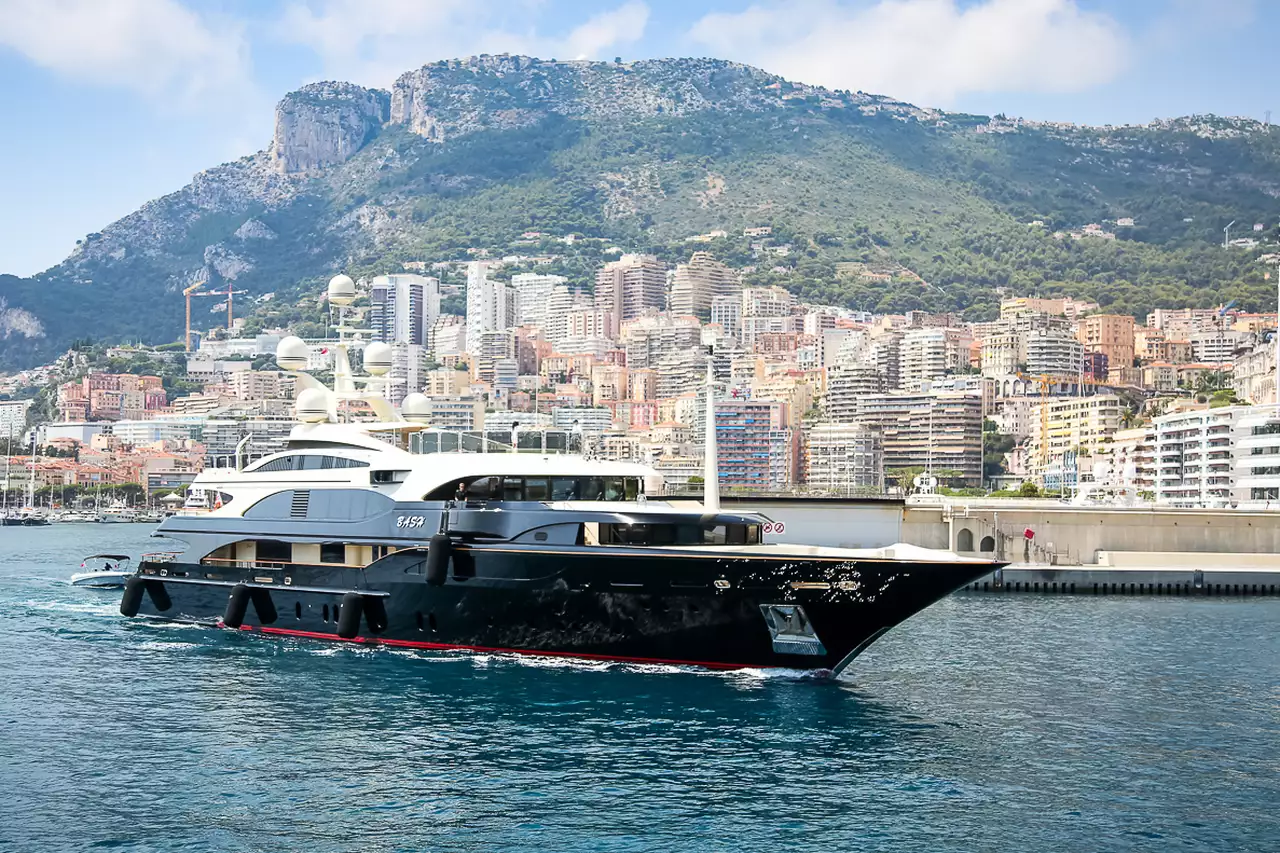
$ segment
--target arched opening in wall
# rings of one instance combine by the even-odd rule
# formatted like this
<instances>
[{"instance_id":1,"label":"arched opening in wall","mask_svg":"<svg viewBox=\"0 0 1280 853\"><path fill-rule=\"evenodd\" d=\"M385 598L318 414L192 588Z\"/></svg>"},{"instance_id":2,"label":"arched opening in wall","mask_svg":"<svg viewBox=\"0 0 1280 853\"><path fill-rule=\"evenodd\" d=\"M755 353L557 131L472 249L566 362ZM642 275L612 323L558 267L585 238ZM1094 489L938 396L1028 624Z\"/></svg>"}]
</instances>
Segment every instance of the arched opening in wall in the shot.
<instances>
[{"instance_id":1,"label":"arched opening in wall","mask_svg":"<svg viewBox=\"0 0 1280 853\"><path fill-rule=\"evenodd\" d=\"M980 543L980 552L994 552L995 548L995 541L993 536L984 536Z\"/></svg>"},{"instance_id":2,"label":"arched opening in wall","mask_svg":"<svg viewBox=\"0 0 1280 853\"><path fill-rule=\"evenodd\" d=\"M962 528L957 534L956 543L956 550L963 552L973 552L974 537L972 531L966 528Z\"/></svg>"}]
</instances>

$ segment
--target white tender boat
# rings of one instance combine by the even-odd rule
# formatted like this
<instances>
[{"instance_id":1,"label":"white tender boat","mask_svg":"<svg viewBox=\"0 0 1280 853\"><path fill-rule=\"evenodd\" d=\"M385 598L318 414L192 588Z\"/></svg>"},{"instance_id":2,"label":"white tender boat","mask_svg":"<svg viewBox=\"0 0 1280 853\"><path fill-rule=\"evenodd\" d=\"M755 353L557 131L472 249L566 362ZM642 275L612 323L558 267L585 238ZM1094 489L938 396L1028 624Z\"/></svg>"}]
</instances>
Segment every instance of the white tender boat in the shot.
<instances>
[{"instance_id":1,"label":"white tender boat","mask_svg":"<svg viewBox=\"0 0 1280 853\"><path fill-rule=\"evenodd\" d=\"M130 564L132 559L128 555L110 554L97 554L85 558L80 565L81 571L72 575L69 582L73 586L108 589L124 587L127 579L134 574Z\"/></svg>"}]
</instances>

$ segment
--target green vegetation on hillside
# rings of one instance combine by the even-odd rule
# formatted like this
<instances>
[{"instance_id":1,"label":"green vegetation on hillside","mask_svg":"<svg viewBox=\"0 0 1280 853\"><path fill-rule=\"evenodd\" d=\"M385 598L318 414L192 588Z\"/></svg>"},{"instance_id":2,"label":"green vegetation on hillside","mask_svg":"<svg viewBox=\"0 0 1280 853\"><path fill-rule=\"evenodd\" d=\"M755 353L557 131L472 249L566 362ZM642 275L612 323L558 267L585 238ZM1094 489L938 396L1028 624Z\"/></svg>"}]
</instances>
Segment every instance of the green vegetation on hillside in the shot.
<instances>
[{"instance_id":1,"label":"green vegetation on hillside","mask_svg":"<svg viewBox=\"0 0 1280 853\"><path fill-rule=\"evenodd\" d=\"M1001 294L1071 294L1140 318L1155 306L1211 306L1233 298L1246 310L1264 309L1275 299L1256 250L1221 248L1222 226L1238 219L1239 235L1275 241L1280 134L1260 126L1238 130L1224 120L1111 130L1022 126L999 133L979 133L984 117L948 116L943 124L901 114L825 106L815 96L786 101L785 109L732 109L595 120L548 113L523 127L479 130L435 144L397 125L384 127L350 161L299 181L272 201L208 202L218 194L205 189L200 207L179 192L151 210L182 236L156 249L138 249L114 226L93 237L84 253L30 280L0 276L0 298L39 317L46 336L32 339L12 331L0 339L0 367L47 361L76 337L161 343L181 337L184 284L207 274L212 288L227 282L206 267L206 257L234 256L238 315L252 311L249 331L286 323L309 335L323 331L323 310L314 298L328 276L341 269L360 276L401 270L405 261L464 260L468 249L489 249L493 256L555 254L560 259L541 268L587 287L611 249L652 252L673 264L702 248L747 273L751 284L781 284L807 300L875 311L948 310L974 320L994 317ZM494 103L537 106L509 77L478 75L475 84L492 87ZM895 273L890 283L836 274L836 264L852 261ZM526 231L580 235L576 244L518 239ZM271 239L242 239L233 235L251 218L271 231ZM192 304L197 327L215 325L210 298ZM1115 239L1064 235L1090 223L1102 223ZM244 160L215 180L257 181ZM718 228L730 235L704 245L684 238ZM743 227L772 225L767 240L743 238ZM267 292L276 298L254 306L250 298ZM115 252L92 251L114 240L121 244ZM750 80L725 78L718 86L746 85Z\"/></svg>"}]
</instances>

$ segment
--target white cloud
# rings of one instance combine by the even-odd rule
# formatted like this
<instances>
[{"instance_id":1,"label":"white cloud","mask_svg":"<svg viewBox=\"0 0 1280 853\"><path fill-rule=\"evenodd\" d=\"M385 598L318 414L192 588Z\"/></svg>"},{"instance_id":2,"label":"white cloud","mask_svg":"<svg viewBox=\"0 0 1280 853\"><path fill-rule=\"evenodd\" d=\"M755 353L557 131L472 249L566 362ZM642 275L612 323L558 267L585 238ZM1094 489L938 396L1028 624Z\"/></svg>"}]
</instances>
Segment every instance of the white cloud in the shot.
<instances>
[{"instance_id":1,"label":"white cloud","mask_svg":"<svg viewBox=\"0 0 1280 853\"><path fill-rule=\"evenodd\" d=\"M629 0L618 7L594 15L565 35L552 37L538 31L543 6L537 2L514 3L503 0L291 0L275 28L280 39L310 47L323 60L326 76L368 85L389 86L399 74L435 60L484 53L516 53L559 58L600 58L642 38L650 10L641 0Z\"/></svg>"},{"instance_id":2,"label":"white cloud","mask_svg":"<svg viewBox=\"0 0 1280 853\"><path fill-rule=\"evenodd\" d=\"M1131 50L1128 36L1115 20L1105 14L1081 10L1075 0L982 0L965 6L955 0L885 0L856 6L831 0L756 5L738 13L715 13L704 16L690 30L689 37L719 56L747 62L798 81L889 95L923 105L948 106L964 94L978 92L1077 92L1105 83L1124 70Z\"/></svg>"},{"instance_id":3,"label":"white cloud","mask_svg":"<svg viewBox=\"0 0 1280 853\"><path fill-rule=\"evenodd\" d=\"M613 10L598 14L573 30L564 40L566 54L575 58L601 58L602 51L623 44L633 43L642 37L649 17L649 8L643 2L628 2Z\"/></svg>"},{"instance_id":4,"label":"white cloud","mask_svg":"<svg viewBox=\"0 0 1280 853\"><path fill-rule=\"evenodd\" d=\"M245 84L248 78L248 49L241 32L234 26L214 26L174 0L0 0L0 48L12 49L34 63L69 78L94 84L130 88L150 94L176 93L190 97Z\"/></svg>"}]
</instances>

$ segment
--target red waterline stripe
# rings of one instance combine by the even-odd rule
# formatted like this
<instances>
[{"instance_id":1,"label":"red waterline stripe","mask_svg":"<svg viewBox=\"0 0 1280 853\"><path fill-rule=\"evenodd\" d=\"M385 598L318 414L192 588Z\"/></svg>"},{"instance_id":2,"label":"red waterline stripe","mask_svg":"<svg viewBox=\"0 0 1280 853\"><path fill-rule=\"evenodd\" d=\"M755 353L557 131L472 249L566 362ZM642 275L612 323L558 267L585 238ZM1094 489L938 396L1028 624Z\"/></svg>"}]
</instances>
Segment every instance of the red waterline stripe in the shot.
<instances>
[{"instance_id":1,"label":"red waterline stripe","mask_svg":"<svg viewBox=\"0 0 1280 853\"><path fill-rule=\"evenodd\" d=\"M774 665L713 662L641 657L509 648L363 637L358 636L349 640L330 634L265 626L257 627L242 625L240 631L257 631L265 634L331 641L353 642L371 645L382 645L430 650L456 650L485 653L504 653L548 657L559 657L614 662L692 666L722 670L768 668Z\"/></svg>"}]
</instances>

